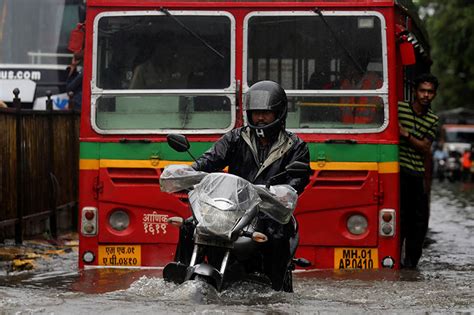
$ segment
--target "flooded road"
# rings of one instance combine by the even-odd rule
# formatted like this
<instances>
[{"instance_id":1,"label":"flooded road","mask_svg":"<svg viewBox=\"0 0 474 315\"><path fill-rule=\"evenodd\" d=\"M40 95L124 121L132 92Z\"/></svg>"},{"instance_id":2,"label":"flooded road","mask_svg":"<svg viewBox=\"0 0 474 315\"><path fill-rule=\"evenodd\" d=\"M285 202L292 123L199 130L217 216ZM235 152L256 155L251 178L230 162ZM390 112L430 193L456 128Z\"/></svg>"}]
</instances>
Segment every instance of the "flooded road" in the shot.
<instances>
[{"instance_id":1,"label":"flooded road","mask_svg":"<svg viewBox=\"0 0 474 315\"><path fill-rule=\"evenodd\" d=\"M215 314L229 313L246 314L289 313L313 314L342 312L361 313L417 313L424 312L437 313L474 312L474 184L470 183L433 183L429 241L419 265L419 270L360 272L344 272L322 271L295 274L295 294L276 292L254 284L246 284L230 288L219 294L212 288L197 282L190 282L179 286L162 281L160 270L89 270L79 273L76 268L77 253L71 252L40 264L35 271L0 276L0 314L75 314L182 313Z\"/></svg>"}]
</instances>

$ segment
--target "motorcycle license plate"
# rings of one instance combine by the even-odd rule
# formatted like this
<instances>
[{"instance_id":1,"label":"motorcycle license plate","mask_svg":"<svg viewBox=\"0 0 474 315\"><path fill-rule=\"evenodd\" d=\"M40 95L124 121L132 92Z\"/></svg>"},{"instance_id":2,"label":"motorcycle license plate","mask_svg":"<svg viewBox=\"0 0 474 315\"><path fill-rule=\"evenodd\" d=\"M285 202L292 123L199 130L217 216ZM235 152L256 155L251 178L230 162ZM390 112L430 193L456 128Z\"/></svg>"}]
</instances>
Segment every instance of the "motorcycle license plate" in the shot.
<instances>
[{"instance_id":1,"label":"motorcycle license plate","mask_svg":"<svg viewBox=\"0 0 474 315\"><path fill-rule=\"evenodd\" d=\"M377 248L334 248L334 269L378 269L378 252Z\"/></svg>"},{"instance_id":2,"label":"motorcycle license plate","mask_svg":"<svg viewBox=\"0 0 474 315\"><path fill-rule=\"evenodd\" d=\"M141 245L100 245L99 248L98 260L98 264L104 266L141 266Z\"/></svg>"}]
</instances>

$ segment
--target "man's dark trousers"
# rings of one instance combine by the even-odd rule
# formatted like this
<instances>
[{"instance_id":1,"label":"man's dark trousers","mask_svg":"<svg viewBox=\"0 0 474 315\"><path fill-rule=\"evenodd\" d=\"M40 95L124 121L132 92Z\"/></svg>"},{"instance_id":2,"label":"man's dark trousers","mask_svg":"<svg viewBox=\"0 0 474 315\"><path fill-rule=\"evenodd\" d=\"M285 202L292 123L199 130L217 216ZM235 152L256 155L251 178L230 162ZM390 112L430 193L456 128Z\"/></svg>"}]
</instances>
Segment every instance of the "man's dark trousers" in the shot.
<instances>
[{"instance_id":1,"label":"man's dark trousers","mask_svg":"<svg viewBox=\"0 0 474 315\"><path fill-rule=\"evenodd\" d=\"M400 171L400 205L401 237L400 241L403 249L403 241L405 241L405 258L402 263L403 267L412 268L416 267L421 256L424 240L428 229L429 215L429 205L427 199L427 195L424 188L424 178L420 176L416 176Z\"/></svg>"}]
</instances>

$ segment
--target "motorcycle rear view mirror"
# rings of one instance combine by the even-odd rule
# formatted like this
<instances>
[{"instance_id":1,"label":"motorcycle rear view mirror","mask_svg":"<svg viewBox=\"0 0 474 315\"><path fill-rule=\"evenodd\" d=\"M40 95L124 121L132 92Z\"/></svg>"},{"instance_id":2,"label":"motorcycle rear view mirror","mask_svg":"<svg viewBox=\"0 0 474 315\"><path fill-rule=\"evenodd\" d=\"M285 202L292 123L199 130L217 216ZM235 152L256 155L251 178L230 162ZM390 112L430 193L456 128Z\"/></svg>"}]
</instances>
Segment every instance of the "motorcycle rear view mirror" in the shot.
<instances>
[{"instance_id":1,"label":"motorcycle rear view mirror","mask_svg":"<svg viewBox=\"0 0 474 315\"><path fill-rule=\"evenodd\" d=\"M309 165L306 163L298 161L295 161L286 166L286 171L291 177L296 178L301 178L307 176L309 169Z\"/></svg>"},{"instance_id":2,"label":"motorcycle rear view mirror","mask_svg":"<svg viewBox=\"0 0 474 315\"><path fill-rule=\"evenodd\" d=\"M190 145L188 140L185 135L177 134L169 134L167 137L167 141L168 145L176 151L179 152L187 152L191 157L195 162L196 160L189 150L190 149Z\"/></svg>"},{"instance_id":3,"label":"motorcycle rear view mirror","mask_svg":"<svg viewBox=\"0 0 474 315\"><path fill-rule=\"evenodd\" d=\"M187 138L183 135L179 134L169 134L167 137L167 141L168 145L176 151L179 152L186 152L190 147L190 145Z\"/></svg>"}]
</instances>

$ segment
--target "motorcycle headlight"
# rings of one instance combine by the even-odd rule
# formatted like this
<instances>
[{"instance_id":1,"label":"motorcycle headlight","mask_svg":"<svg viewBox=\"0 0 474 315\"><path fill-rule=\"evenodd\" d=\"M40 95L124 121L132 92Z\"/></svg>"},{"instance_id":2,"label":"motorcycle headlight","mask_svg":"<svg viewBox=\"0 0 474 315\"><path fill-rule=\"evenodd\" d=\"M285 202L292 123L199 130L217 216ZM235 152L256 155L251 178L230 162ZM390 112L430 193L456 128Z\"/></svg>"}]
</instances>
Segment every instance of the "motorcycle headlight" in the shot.
<instances>
[{"instance_id":1,"label":"motorcycle headlight","mask_svg":"<svg viewBox=\"0 0 474 315\"><path fill-rule=\"evenodd\" d=\"M244 215L245 211L239 211L232 202L224 198L217 198L201 202L193 211L198 222L197 228L202 232L223 237L229 237L232 230L235 225L240 219Z\"/></svg>"}]
</instances>

